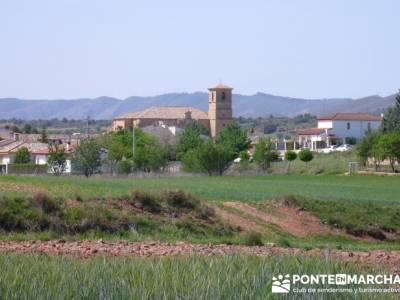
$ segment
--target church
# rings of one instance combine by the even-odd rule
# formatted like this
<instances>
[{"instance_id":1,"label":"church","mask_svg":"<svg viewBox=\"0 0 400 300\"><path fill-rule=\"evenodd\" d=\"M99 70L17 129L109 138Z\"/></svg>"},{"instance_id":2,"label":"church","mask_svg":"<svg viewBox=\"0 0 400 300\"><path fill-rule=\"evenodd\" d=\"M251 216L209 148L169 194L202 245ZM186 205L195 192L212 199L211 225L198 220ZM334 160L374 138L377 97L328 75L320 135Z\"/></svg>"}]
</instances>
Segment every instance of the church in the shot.
<instances>
[{"instance_id":1,"label":"church","mask_svg":"<svg viewBox=\"0 0 400 300\"><path fill-rule=\"evenodd\" d=\"M142 111L127 113L118 117L113 120L112 127L114 131L121 129L136 127L142 128L149 126L165 126L182 128L190 121L195 120L202 124L209 129L211 137L214 138L228 123L232 121L232 92L233 88L222 84L217 85L217 86L209 88L208 105L208 113L202 111L196 108L190 107L167 106L165 107L151 107Z\"/></svg>"}]
</instances>

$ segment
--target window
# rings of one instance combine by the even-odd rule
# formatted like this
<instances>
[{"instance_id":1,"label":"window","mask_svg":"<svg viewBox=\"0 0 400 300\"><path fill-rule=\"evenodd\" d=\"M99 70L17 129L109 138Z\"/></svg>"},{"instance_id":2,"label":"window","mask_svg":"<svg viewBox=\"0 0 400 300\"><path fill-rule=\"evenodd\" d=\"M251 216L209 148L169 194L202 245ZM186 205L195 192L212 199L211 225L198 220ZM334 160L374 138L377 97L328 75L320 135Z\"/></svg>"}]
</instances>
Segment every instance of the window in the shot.
<instances>
[{"instance_id":1,"label":"window","mask_svg":"<svg viewBox=\"0 0 400 300\"><path fill-rule=\"evenodd\" d=\"M371 124L370 121L367 125L368 131L371 131Z\"/></svg>"},{"instance_id":2,"label":"window","mask_svg":"<svg viewBox=\"0 0 400 300\"><path fill-rule=\"evenodd\" d=\"M225 100L226 94L225 96L225 92L222 92L221 97L222 100Z\"/></svg>"},{"instance_id":3,"label":"window","mask_svg":"<svg viewBox=\"0 0 400 300\"><path fill-rule=\"evenodd\" d=\"M347 130L350 130L350 122L347 122Z\"/></svg>"}]
</instances>

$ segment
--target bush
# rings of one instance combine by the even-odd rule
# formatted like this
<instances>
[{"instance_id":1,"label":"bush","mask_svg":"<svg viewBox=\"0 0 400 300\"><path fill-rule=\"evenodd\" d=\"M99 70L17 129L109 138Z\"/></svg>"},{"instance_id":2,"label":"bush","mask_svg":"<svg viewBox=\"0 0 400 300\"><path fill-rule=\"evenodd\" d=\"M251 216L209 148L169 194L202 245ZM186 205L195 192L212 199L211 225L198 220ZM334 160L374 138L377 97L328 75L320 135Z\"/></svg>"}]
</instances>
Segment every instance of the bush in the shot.
<instances>
[{"instance_id":1,"label":"bush","mask_svg":"<svg viewBox=\"0 0 400 300\"><path fill-rule=\"evenodd\" d=\"M24 147L22 147L17 150L15 154L14 161L15 164L26 164L30 163L31 159L30 154L28 148Z\"/></svg>"},{"instance_id":2,"label":"bush","mask_svg":"<svg viewBox=\"0 0 400 300\"><path fill-rule=\"evenodd\" d=\"M294 161L297 157L297 156L296 152L292 151L286 151L285 154L285 160L290 161L288 162Z\"/></svg>"},{"instance_id":3,"label":"bush","mask_svg":"<svg viewBox=\"0 0 400 300\"><path fill-rule=\"evenodd\" d=\"M32 203L37 207L41 209L44 212L48 214L55 213L60 211L60 207L58 203L53 199L51 198L46 194L40 192L36 194L35 194L32 199Z\"/></svg>"},{"instance_id":4,"label":"bush","mask_svg":"<svg viewBox=\"0 0 400 300\"><path fill-rule=\"evenodd\" d=\"M249 231L244 237L244 244L248 246L262 246L263 244L262 240L262 236L259 232Z\"/></svg>"},{"instance_id":5,"label":"bush","mask_svg":"<svg viewBox=\"0 0 400 300\"><path fill-rule=\"evenodd\" d=\"M181 208L194 209L200 206L200 201L192 196L192 195L181 190L177 190L175 191L168 191L165 197L167 203L171 206L177 208Z\"/></svg>"},{"instance_id":6,"label":"bush","mask_svg":"<svg viewBox=\"0 0 400 300\"><path fill-rule=\"evenodd\" d=\"M299 152L298 156L300 160L306 163L307 166L308 164L308 162L312 161L314 157L312 152L309 149L305 148L307 149L303 149Z\"/></svg>"},{"instance_id":7,"label":"bush","mask_svg":"<svg viewBox=\"0 0 400 300\"><path fill-rule=\"evenodd\" d=\"M285 160L289 161L288 162L287 171L288 174L290 171L290 166L292 161L294 161L297 157L297 156L296 152L292 151L286 151L285 154Z\"/></svg>"},{"instance_id":8,"label":"bush","mask_svg":"<svg viewBox=\"0 0 400 300\"><path fill-rule=\"evenodd\" d=\"M135 206L144 210L152 212L160 212L161 210L161 206L159 200L155 196L148 193L145 193L138 190L134 190L132 194L132 200Z\"/></svg>"},{"instance_id":9,"label":"bush","mask_svg":"<svg viewBox=\"0 0 400 300\"><path fill-rule=\"evenodd\" d=\"M131 160L122 160L117 163L117 173L120 174L127 174L131 173L133 166L133 164Z\"/></svg>"}]
</instances>

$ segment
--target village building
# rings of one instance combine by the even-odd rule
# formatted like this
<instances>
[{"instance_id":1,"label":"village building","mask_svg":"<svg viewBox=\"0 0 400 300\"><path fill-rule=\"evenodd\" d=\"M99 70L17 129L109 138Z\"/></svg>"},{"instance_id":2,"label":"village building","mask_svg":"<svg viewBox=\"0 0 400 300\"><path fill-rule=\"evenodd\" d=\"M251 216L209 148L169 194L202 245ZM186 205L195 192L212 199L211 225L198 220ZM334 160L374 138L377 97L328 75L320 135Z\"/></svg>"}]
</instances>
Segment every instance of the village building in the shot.
<instances>
[{"instance_id":1,"label":"village building","mask_svg":"<svg viewBox=\"0 0 400 300\"><path fill-rule=\"evenodd\" d=\"M337 145L351 143L355 143L361 140L365 135L369 131L378 129L382 122L382 117L373 115L369 113L335 113L330 115L322 116L317 118L317 127L300 130L297 131L299 144L303 147L306 147L315 150L328 147L332 145Z\"/></svg>"},{"instance_id":2,"label":"village building","mask_svg":"<svg viewBox=\"0 0 400 300\"><path fill-rule=\"evenodd\" d=\"M14 133L11 138L5 139L0 141L0 173L8 173L8 166L13 164L14 162L15 155L19 149L23 148L27 148L29 152L32 164L36 165L41 166L47 165L48 161L49 149L49 144L40 142L31 135ZM73 149L70 142L63 143L57 139L58 142L63 145L64 149L68 157L72 153ZM66 168L65 173L71 173L71 160L68 158L66 162Z\"/></svg>"},{"instance_id":3,"label":"village building","mask_svg":"<svg viewBox=\"0 0 400 300\"><path fill-rule=\"evenodd\" d=\"M142 111L127 113L114 119L112 125L112 130L114 131L127 128L138 127L142 128L150 126L163 126L182 128L188 123L195 120L202 124L209 129L211 137L215 137L228 123L232 121L232 87L221 84L209 89L208 104L208 113L202 111L193 107L180 107L176 106L158 107L151 107Z\"/></svg>"}]
</instances>

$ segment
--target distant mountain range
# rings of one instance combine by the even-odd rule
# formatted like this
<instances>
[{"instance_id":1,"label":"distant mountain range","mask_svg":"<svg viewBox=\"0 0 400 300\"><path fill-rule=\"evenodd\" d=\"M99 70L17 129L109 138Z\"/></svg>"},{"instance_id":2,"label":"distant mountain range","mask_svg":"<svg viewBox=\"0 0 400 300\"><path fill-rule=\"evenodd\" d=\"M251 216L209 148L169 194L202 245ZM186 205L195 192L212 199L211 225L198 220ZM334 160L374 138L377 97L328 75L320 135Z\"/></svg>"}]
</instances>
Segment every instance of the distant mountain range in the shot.
<instances>
[{"instance_id":1,"label":"distant mountain range","mask_svg":"<svg viewBox=\"0 0 400 300\"><path fill-rule=\"evenodd\" d=\"M94 119L110 119L127 112L139 111L152 106L192 106L207 111L208 103L208 97L206 93L197 92L195 93L174 93L148 97L130 97L124 100L110 97L101 97L93 99L58 100L24 100L13 98L0 99L0 119L6 119L15 118L28 120L37 119L50 119L54 118L83 119L87 117ZM299 114L308 113L318 115L336 112L364 112L379 113L383 111L394 103L395 95L384 97L376 95L358 99L307 99L283 97L262 93L258 93L254 95L245 95L235 94L233 98L233 110L235 116L252 117L261 117L270 115L279 116L294 116Z\"/></svg>"}]
</instances>

